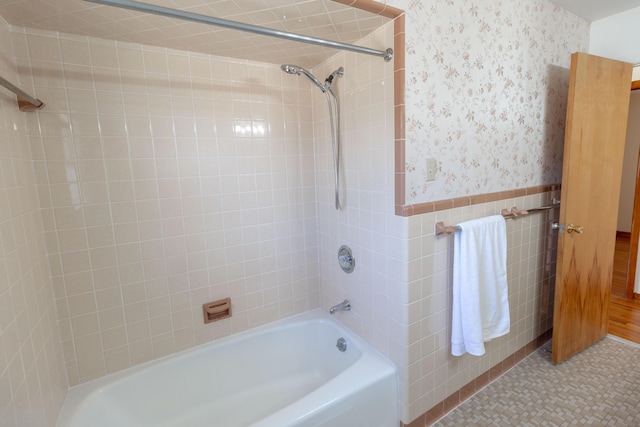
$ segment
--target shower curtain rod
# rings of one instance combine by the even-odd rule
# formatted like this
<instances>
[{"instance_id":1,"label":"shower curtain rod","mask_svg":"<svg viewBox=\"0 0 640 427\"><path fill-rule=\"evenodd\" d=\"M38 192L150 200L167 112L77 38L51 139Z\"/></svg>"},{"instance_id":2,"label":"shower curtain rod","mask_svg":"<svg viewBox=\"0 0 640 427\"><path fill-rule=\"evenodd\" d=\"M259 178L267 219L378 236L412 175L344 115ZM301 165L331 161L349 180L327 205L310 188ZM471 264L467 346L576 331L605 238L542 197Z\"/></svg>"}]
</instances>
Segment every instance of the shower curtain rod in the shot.
<instances>
[{"instance_id":1,"label":"shower curtain rod","mask_svg":"<svg viewBox=\"0 0 640 427\"><path fill-rule=\"evenodd\" d=\"M32 97L25 92L14 85L7 80L0 76L0 85L4 87L12 92L17 95L17 98L20 111L33 111L44 107L44 103L37 99Z\"/></svg>"},{"instance_id":2,"label":"shower curtain rod","mask_svg":"<svg viewBox=\"0 0 640 427\"><path fill-rule=\"evenodd\" d=\"M389 48L385 51L382 51L360 46L327 40L294 33L287 32L229 20L158 6L131 0L84 0L89 2L149 13L172 18L176 18L189 21L206 24L263 35L327 47L383 57L386 62L390 61L393 57L393 49Z\"/></svg>"}]
</instances>

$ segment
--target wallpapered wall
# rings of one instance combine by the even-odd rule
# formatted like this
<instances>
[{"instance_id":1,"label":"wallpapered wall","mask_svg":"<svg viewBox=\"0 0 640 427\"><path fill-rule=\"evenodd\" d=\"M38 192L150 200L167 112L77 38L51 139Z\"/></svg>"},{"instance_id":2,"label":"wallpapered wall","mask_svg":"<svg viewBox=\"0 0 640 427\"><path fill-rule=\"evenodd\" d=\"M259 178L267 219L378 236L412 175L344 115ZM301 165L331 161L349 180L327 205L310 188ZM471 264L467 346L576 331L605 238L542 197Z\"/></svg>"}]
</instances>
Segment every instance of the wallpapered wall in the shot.
<instances>
[{"instance_id":1,"label":"wallpapered wall","mask_svg":"<svg viewBox=\"0 0 640 427\"><path fill-rule=\"evenodd\" d=\"M589 23L545 0L537 1L468 0L402 1L397 0L390 3L405 10L407 15L406 51L406 203L411 204L555 183L561 179L566 100L571 52L588 50L589 38ZM429 157L435 158L438 163L437 179L431 182L426 181L424 160Z\"/></svg>"}]
</instances>

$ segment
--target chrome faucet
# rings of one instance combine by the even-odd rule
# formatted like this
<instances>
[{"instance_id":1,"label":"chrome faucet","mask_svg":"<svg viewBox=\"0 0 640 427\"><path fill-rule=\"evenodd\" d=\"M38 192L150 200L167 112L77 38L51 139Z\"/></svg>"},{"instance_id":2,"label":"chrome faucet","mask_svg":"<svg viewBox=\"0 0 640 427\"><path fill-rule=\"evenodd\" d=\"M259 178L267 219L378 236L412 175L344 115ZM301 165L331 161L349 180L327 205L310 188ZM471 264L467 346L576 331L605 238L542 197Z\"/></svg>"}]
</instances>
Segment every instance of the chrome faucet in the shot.
<instances>
[{"instance_id":1,"label":"chrome faucet","mask_svg":"<svg viewBox=\"0 0 640 427\"><path fill-rule=\"evenodd\" d=\"M343 302L336 305L330 308L329 312L331 313L329 314L333 314L337 311L350 311L351 309L351 304L347 298Z\"/></svg>"}]
</instances>

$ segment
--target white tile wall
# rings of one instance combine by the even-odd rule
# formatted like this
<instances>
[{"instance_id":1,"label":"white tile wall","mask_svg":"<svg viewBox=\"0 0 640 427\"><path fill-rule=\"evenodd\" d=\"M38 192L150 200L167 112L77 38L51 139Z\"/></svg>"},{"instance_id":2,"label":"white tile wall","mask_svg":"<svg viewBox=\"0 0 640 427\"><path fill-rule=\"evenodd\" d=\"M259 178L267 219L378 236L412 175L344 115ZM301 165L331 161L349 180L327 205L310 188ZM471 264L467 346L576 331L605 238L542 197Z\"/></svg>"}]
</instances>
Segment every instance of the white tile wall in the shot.
<instances>
[{"instance_id":1,"label":"white tile wall","mask_svg":"<svg viewBox=\"0 0 640 427\"><path fill-rule=\"evenodd\" d=\"M324 95L319 91L314 91L314 111L316 119L316 166L318 173L318 225L322 306L326 309L348 298L352 304L352 311L335 313L335 317L366 339L399 367L401 403L409 401L407 385L411 382L406 368L411 357L410 331L407 327L413 293L407 285L410 272L408 242L410 219L394 216L394 163L393 64L384 62L381 58L340 52L315 70L317 77L323 79L341 65L345 68L344 78L334 80L333 87L339 95L341 112L341 200L344 208L337 212L334 207L333 160L328 111ZM373 46L391 45L393 38L392 22L360 42L364 45ZM342 272L337 261L338 248L345 243L352 249L357 264L352 274Z\"/></svg>"},{"instance_id":2,"label":"white tile wall","mask_svg":"<svg viewBox=\"0 0 640 427\"><path fill-rule=\"evenodd\" d=\"M15 95L0 87L0 424L4 427L33 426L40 427L53 426L67 391L67 384L54 307L51 280L47 261L42 222L39 213L36 179L28 141L40 137L30 130L37 129L37 114L19 112ZM27 75L18 75L12 44L12 36L6 23L0 17L0 75L14 84L25 88L27 92L34 93Z\"/></svg>"},{"instance_id":3,"label":"white tile wall","mask_svg":"<svg viewBox=\"0 0 640 427\"><path fill-rule=\"evenodd\" d=\"M394 215L394 184L393 64L384 62L381 58L341 52L315 70L318 78L322 80L340 66L344 66L344 77L335 80L332 86L339 97L341 114L341 134L340 187L342 209L336 212L334 204L333 156L327 103L322 91L314 90L314 111L316 119L316 165L318 177L318 194L320 261L322 304L325 309L349 297L353 307L351 313L339 313L337 317L388 355L392 344L389 340L398 338L389 335L389 323L394 321L390 313L402 311L403 298L396 293L401 286L404 253L402 249L406 220ZM343 273L337 261L338 248L345 243L352 249L356 262L355 271L350 274ZM390 23L360 42L365 45L377 45L392 44L394 24Z\"/></svg>"},{"instance_id":4,"label":"white tile wall","mask_svg":"<svg viewBox=\"0 0 640 427\"><path fill-rule=\"evenodd\" d=\"M35 165L69 382L74 384L289 315L319 306L311 95L305 82L280 72L279 66L30 30L18 35L29 52L18 59L21 65L35 69L34 81L38 95L47 100L47 109L40 113L43 140L33 151L41 154ZM204 326L201 304L228 296L232 298L233 318Z\"/></svg>"}]
</instances>

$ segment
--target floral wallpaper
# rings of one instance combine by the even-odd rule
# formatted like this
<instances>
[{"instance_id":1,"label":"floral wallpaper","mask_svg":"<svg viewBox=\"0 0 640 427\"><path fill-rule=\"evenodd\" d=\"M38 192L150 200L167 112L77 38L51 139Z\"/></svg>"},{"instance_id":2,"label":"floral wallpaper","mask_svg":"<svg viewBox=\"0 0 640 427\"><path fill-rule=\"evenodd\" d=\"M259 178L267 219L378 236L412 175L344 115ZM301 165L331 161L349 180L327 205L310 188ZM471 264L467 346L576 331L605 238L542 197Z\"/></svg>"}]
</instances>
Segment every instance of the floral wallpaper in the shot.
<instances>
[{"instance_id":1,"label":"floral wallpaper","mask_svg":"<svg viewBox=\"0 0 640 427\"><path fill-rule=\"evenodd\" d=\"M565 115L571 53L588 49L590 23L545 0L433 0L429 1L409 0L393 6L404 7L407 15L406 55L406 204L412 204L556 183L561 181ZM436 158L438 166L436 180L426 181L426 158Z\"/></svg>"}]
</instances>

